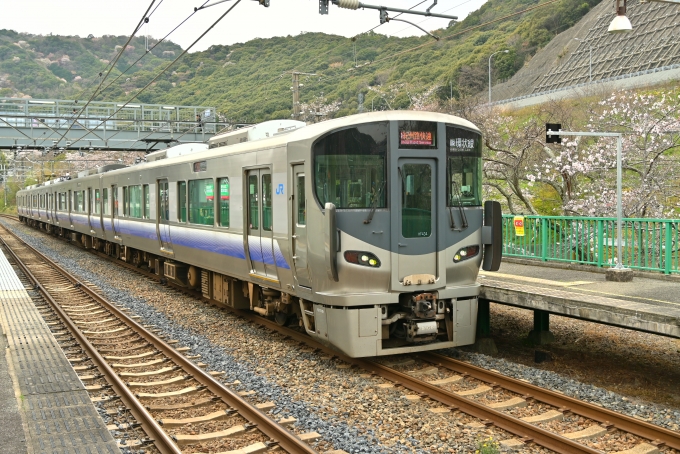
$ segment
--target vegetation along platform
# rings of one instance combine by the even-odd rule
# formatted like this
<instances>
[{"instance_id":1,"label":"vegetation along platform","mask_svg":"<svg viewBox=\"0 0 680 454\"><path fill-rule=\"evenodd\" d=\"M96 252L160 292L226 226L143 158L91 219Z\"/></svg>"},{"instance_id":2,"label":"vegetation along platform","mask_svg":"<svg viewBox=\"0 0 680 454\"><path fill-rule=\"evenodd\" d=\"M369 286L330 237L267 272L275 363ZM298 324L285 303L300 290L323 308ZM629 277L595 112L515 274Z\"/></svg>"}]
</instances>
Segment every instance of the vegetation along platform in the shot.
<instances>
[{"instance_id":1,"label":"vegetation along platform","mask_svg":"<svg viewBox=\"0 0 680 454\"><path fill-rule=\"evenodd\" d=\"M504 260L498 272L481 272L479 281L482 285L480 299L532 310L536 313L554 314L673 337L680 338L680 292L677 291L680 280L677 276L652 276L650 272L643 276L637 275L632 282L606 282L604 273L573 269L551 267L542 262L525 260L519 263ZM547 323L541 328L535 324L536 329L547 329Z\"/></svg>"},{"instance_id":2,"label":"vegetation along platform","mask_svg":"<svg viewBox=\"0 0 680 454\"><path fill-rule=\"evenodd\" d=\"M24 286L19 279L4 254L0 250L0 322L4 336L0 336L0 343L5 353L0 358L0 451L16 453L26 452L93 453L121 453L91 401L87 391L41 316Z\"/></svg>"}]
</instances>

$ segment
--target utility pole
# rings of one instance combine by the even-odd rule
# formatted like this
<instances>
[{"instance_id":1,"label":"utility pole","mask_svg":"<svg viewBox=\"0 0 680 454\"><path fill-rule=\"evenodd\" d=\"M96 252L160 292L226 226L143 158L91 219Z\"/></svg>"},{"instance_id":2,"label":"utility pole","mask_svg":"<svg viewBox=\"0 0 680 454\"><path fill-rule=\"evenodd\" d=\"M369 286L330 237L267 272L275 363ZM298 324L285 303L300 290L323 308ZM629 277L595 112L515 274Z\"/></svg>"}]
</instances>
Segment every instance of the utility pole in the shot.
<instances>
[{"instance_id":1,"label":"utility pole","mask_svg":"<svg viewBox=\"0 0 680 454\"><path fill-rule=\"evenodd\" d=\"M293 93L293 120L300 120L299 90L300 86L299 81L299 76L301 75L312 76L316 76L317 74L297 72L298 71L292 71L292 79L293 85L292 89Z\"/></svg>"},{"instance_id":2,"label":"utility pole","mask_svg":"<svg viewBox=\"0 0 680 454\"><path fill-rule=\"evenodd\" d=\"M293 87L293 119L298 121L300 116L299 95L299 73L293 71L292 75Z\"/></svg>"}]
</instances>

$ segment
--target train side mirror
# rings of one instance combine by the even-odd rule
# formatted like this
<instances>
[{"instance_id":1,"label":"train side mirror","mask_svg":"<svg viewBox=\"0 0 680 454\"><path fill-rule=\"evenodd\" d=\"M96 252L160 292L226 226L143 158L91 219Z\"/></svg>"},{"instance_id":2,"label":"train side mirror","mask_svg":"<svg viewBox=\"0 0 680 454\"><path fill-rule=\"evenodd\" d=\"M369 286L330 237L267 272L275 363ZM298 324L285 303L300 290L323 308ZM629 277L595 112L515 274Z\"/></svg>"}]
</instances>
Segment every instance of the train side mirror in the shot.
<instances>
[{"instance_id":1,"label":"train side mirror","mask_svg":"<svg viewBox=\"0 0 680 454\"><path fill-rule=\"evenodd\" d=\"M482 270L486 271L497 271L500 267L502 255L502 215L500 203L496 201L486 201L484 204L484 223L482 228L483 258Z\"/></svg>"},{"instance_id":2,"label":"train side mirror","mask_svg":"<svg viewBox=\"0 0 680 454\"><path fill-rule=\"evenodd\" d=\"M338 235L336 224L336 206L332 203L329 202L325 204L324 225L324 244L325 260L328 278L336 282L338 281L337 265Z\"/></svg>"}]
</instances>

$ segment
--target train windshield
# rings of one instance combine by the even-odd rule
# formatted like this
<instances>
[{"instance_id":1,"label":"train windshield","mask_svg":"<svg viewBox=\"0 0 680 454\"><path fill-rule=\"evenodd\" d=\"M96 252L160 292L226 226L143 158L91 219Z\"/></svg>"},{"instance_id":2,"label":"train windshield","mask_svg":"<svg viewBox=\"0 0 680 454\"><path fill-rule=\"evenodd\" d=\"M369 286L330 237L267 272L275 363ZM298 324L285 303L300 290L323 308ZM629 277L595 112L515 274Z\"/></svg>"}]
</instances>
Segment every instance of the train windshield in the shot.
<instances>
[{"instance_id":1,"label":"train windshield","mask_svg":"<svg viewBox=\"0 0 680 454\"><path fill-rule=\"evenodd\" d=\"M388 122L378 122L358 126L334 132L316 142L313 149L314 157L315 191L318 199L322 206L331 201L339 209L366 208L386 208L386 162L388 127Z\"/></svg>"},{"instance_id":2,"label":"train windshield","mask_svg":"<svg viewBox=\"0 0 680 454\"><path fill-rule=\"evenodd\" d=\"M481 135L477 132L450 125L447 125L446 143L447 157L447 206L451 207L464 206L481 206L482 194L482 180Z\"/></svg>"}]
</instances>

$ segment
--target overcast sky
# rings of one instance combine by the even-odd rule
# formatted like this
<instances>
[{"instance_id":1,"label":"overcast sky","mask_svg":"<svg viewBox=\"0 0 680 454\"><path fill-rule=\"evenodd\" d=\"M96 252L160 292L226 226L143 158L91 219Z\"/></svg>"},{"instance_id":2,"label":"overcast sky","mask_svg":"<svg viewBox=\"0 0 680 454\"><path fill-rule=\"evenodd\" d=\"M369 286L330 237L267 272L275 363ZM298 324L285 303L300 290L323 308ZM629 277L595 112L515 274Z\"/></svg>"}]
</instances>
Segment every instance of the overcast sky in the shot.
<instances>
[{"instance_id":1,"label":"overcast sky","mask_svg":"<svg viewBox=\"0 0 680 454\"><path fill-rule=\"evenodd\" d=\"M370 9L358 10L341 9L331 3L329 15L318 15L318 0L270 0L271 6L266 8L251 0L244 0L191 50L203 50L215 44L228 44L276 36L296 35L302 32L320 32L349 36L365 32L379 24L379 11ZM124 35L130 34L148 7L150 0L0 0L0 29L7 29L34 34L77 35L81 36ZM156 0L154 7L159 6L139 34L161 38L192 13L194 7L203 4L206 0ZM186 48L222 14L236 2L231 0L200 11L168 38ZM432 12L456 16L462 20L467 14L478 9L487 0L439 0ZM423 34L420 30L402 22L395 21L376 28L376 32L400 37ZM403 14L400 18L416 23L428 31L446 27L450 20ZM369 0L361 3L409 9L422 0ZM434 0L426 0L415 9L423 11L433 4ZM208 0L214 4L220 0ZM398 13L390 13L391 18Z\"/></svg>"}]
</instances>

